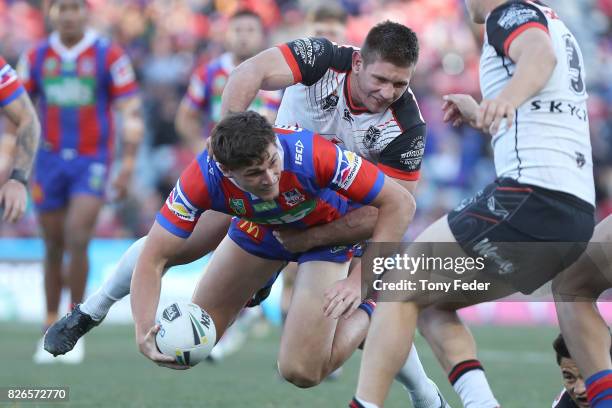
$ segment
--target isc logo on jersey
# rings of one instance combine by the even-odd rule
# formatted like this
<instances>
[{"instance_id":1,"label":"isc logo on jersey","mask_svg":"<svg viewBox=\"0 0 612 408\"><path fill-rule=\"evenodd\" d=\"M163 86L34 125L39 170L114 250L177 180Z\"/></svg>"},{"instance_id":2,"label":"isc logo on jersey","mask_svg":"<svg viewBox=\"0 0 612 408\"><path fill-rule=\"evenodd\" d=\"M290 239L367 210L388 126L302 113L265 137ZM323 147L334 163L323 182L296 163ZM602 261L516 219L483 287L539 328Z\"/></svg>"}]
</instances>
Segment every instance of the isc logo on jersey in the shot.
<instances>
[{"instance_id":1,"label":"isc logo on jersey","mask_svg":"<svg viewBox=\"0 0 612 408\"><path fill-rule=\"evenodd\" d=\"M5 66L0 68L0 89L4 88L11 84L17 80L17 75L10 65L6 64Z\"/></svg>"},{"instance_id":2,"label":"isc logo on jersey","mask_svg":"<svg viewBox=\"0 0 612 408\"><path fill-rule=\"evenodd\" d=\"M197 210L191 205L181 191L179 183L178 182L168 197L166 201L166 205L168 208L170 210L181 219L187 221L194 221L196 214Z\"/></svg>"},{"instance_id":3,"label":"isc logo on jersey","mask_svg":"<svg viewBox=\"0 0 612 408\"><path fill-rule=\"evenodd\" d=\"M339 167L333 179L333 183L342 189L347 190L356 178L362 162L361 157L350 151L348 151L337 148L341 158Z\"/></svg>"}]
</instances>

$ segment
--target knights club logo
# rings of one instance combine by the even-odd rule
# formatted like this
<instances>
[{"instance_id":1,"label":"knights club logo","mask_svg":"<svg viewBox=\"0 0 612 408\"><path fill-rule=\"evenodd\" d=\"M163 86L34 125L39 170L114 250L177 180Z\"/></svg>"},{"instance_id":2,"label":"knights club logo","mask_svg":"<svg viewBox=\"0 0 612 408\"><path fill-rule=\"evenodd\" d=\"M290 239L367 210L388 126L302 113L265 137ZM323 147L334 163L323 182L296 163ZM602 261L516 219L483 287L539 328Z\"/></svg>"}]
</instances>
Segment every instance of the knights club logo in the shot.
<instances>
[{"instance_id":1,"label":"knights club logo","mask_svg":"<svg viewBox=\"0 0 612 408\"><path fill-rule=\"evenodd\" d=\"M326 97L323 101L322 106L322 110L326 111L330 111L334 109L337 105L339 100L339 98L335 92Z\"/></svg>"},{"instance_id":2,"label":"knights club logo","mask_svg":"<svg viewBox=\"0 0 612 408\"><path fill-rule=\"evenodd\" d=\"M238 215L245 215L246 213L246 208L243 199L239 199L231 198L229 202L229 205L232 211Z\"/></svg>"},{"instance_id":3,"label":"knights club logo","mask_svg":"<svg viewBox=\"0 0 612 408\"><path fill-rule=\"evenodd\" d=\"M293 207L305 201L306 197L296 188L293 189L282 193L285 202L289 207Z\"/></svg>"}]
</instances>

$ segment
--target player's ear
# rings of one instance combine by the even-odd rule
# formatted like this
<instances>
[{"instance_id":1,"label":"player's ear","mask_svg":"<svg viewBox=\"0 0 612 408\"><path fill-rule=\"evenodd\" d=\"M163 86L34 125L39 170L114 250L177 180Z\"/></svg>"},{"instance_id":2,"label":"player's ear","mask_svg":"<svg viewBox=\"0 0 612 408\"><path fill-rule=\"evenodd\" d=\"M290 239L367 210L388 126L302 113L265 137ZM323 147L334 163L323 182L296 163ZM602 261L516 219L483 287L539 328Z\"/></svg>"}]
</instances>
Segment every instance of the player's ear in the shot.
<instances>
[{"instance_id":1,"label":"player's ear","mask_svg":"<svg viewBox=\"0 0 612 408\"><path fill-rule=\"evenodd\" d=\"M218 162L217 161L218 165L219 169L220 169L224 176L229 178L232 177L231 174L230 170L227 167L222 164Z\"/></svg>"},{"instance_id":2,"label":"player's ear","mask_svg":"<svg viewBox=\"0 0 612 408\"><path fill-rule=\"evenodd\" d=\"M354 51L352 55L352 70L357 73L359 72L363 65L363 59L361 55L360 51Z\"/></svg>"}]
</instances>

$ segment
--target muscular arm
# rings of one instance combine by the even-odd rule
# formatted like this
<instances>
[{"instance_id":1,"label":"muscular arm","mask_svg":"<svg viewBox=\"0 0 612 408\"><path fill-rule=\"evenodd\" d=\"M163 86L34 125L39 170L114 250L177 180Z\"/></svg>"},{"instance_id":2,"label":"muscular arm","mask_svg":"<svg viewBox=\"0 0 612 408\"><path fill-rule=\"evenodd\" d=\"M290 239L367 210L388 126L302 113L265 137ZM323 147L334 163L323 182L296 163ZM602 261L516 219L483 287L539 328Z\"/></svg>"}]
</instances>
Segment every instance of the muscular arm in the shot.
<instances>
[{"instance_id":1,"label":"muscular arm","mask_svg":"<svg viewBox=\"0 0 612 408\"><path fill-rule=\"evenodd\" d=\"M375 226L377 222L379 213L378 208L371 206L364 206L348 213L344 216L332 222L304 230L304 238L310 247L338 245L349 245L366 240L373 236ZM418 182L390 178L396 183L403 187L410 197L409 201L412 207L409 211L411 220L414 214L415 208L413 193Z\"/></svg>"},{"instance_id":2,"label":"muscular arm","mask_svg":"<svg viewBox=\"0 0 612 408\"><path fill-rule=\"evenodd\" d=\"M136 153L143 138L144 130L144 124L141 111L141 101L139 97L134 95L121 99L116 103L116 107L123 117L122 162L122 168L128 169L132 170L135 162Z\"/></svg>"},{"instance_id":3,"label":"muscular arm","mask_svg":"<svg viewBox=\"0 0 612 408\"><path fill-rule=\"evenodd\" d=\"M204 146L204 141L202 133L202 129L200 112L192 106L190 102L185 97L181 103L176 114L175 127L178 133L181 137L185 145L189 147L191 151L197 154L203 150Z\"/></svg>"},{"instance_id":4,"label":"muscular arm","mask_svg":"<svg viewBox=\"0 0 612 408\"><path fill-rule=\"evenodd\" d=\"M222 101L221 114L225 115L232 112L240 112L246 110L253 100L260 89L267 90L277 90L285 88L294 84L295 80L292 72L281 52L278 48L274 47L266 50L249 59L238 66L230 75L223 92Z\"/></svg>"},{"instance_id":5,"label":"muscular arm","mask_svg":"<svg viewBox=\"0 0 612 408\"><path fill-rule=\"evenodd\" d=\"M140 342L155 323L155 316L158 304L161 287L161 280L164 268L171 257L178 252L185 240L172 234L155 222L148 235L145 245L136 265L131 284L131 306L135 323L136 339Z\"/></svg>"},{"instance_id":6,"label":"muscular arm","mask_svg":"<svg viewBox=\"0 0 612 408\"><path fill-rule=\"evenodd\" d=\"M38 145L40 138L40 124L35 110L27 93L23 92L19 97L9 104L1 109L8 118L7 131L8 135L15 135L16 141L16 153L13 168L23 172L24 176L28 176L32 168L33 161Z\"/></svg>"},{"instance_id":7,"label":"muscular arm","mask_svg":"<svg viewBox=\"0 0 612 408\"><path fill-rule=\"evenodd\" d=\"M557 62L556 58L549 35L540 29L530 28L521 33L511 44L508 53L510 58L516 65L515 71L512 77L500 93L499 97L508 100L513 106L518 107L528 99L540 91L548 81L555 67Z\"/></svg>"}]
</instances>

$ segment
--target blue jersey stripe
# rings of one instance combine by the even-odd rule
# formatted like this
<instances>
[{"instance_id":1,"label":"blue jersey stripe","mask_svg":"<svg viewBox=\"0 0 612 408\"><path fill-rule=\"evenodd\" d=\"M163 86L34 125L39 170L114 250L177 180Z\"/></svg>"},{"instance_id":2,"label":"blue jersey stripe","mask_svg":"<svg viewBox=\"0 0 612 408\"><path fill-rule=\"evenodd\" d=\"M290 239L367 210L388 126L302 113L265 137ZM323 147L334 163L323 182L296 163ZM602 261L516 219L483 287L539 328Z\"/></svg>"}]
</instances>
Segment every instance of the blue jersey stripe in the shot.
<instances>
[{"instance_id":1,"label":"blue jersey stripe","mask_svg":"<svg viewBox=\"0 0 612 408\"><path fill-rule=\"evenodd\" d=\"M165 217L161 213L157 213L156 218L157 223L169 232L179 237L185 239L187 238L192 234L188 231L186 231L178 227L173 224Z\"/></svg>"},{"instance_id":2,"label":"blue jersey stripe","mask_svg":"<svg viewBox=\"0 0 612 408\"><path fill-rule=\"evenodd\" d=\"M384 184L384 180L385 176L382 172L378 172L378 176L373 186L368 193L361 202L362 204L366 205L376 198L376 197L380 192Z\"/></svg>"},{"instance_id":3,"label":"blue jersey stripe","mask_svg":"<svg viewBox=\"0 0 612 408\"><path fill-rule=\"evenodd\" d=\"M21 86L15 90L12 95L5 99L1 101L0 102L0 107L2 107L6 106L12 102L16 99L22 94L24 93L25 89Z\"/></svg>"}]
</instances>

